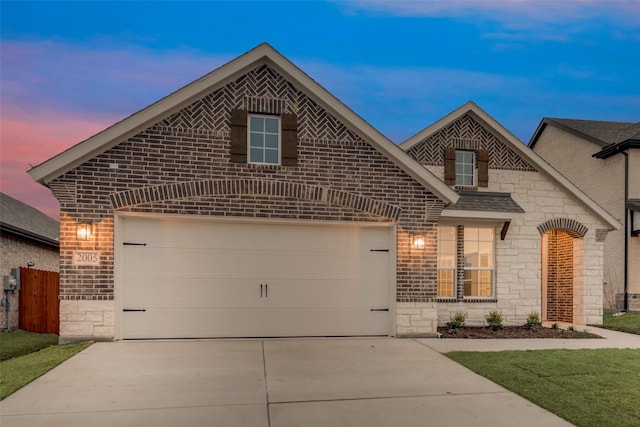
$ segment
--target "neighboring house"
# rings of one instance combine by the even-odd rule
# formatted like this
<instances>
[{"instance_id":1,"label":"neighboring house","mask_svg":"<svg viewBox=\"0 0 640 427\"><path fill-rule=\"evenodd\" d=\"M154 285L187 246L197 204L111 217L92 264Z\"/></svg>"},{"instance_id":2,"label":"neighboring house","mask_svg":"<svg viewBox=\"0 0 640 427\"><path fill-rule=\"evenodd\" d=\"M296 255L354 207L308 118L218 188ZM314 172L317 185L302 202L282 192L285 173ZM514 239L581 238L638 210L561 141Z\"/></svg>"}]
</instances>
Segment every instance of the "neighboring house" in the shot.
<instances>
[{"instance_id":1,"label":"neighboring house","mask_svg":"<svg viewBox=\"0 0 640 427\"><path fill-rule=\"evenodd\" d=\"M0 193L0 246L1 250L0 265L0 275L9 276L12 268L31 267L48 271L59 272L59 223L38 210L3 193ZM10 306L10 321L11 329L18 328L19 291L8 291ZM1 307L0 312L0 330L7 330L7 324L5 307Z\"/></svg>"},{"instance_id":2,"label":"neighboring house","mask_svg":"<svg viewBox=\"0 0 640 427\"><path fill-rule=\"evenodd\" d=\"M543 118L528 145L532 149L570 180L623 224L621 229L609 233L605 241L604 283L605 287L604 307L610 309L640 311L640 122L632 123L550 118Z\"/></svg>"},{"instance_id":3,"label":"neighboring house","mask_svg":"<svg viewBox=\"0 0 640 427\"><path fill-rule=\"evenodd\" d=\"M542 242L549 233L564 229L572 239L557 244L572 247L573 295L571 319L578 323L602 321L602 236L619 224L472 103L470 114L491 140L486 168L489 193L476 192L475 179L462 194L398 147L265 43L111 127L30 170L33 179L49 187L61 203L61 340L214 337L380 335L431 335L453 310L467 311L471 322L480 324L489 308L501 310L509 324L522 324L532 311L542 311ZM478 247L469 281L462 260L463 234ZM509 158L497 162L494 148ZM454 124L464 115L459 111L451 118Z\"/></svg>"}]
</instances>

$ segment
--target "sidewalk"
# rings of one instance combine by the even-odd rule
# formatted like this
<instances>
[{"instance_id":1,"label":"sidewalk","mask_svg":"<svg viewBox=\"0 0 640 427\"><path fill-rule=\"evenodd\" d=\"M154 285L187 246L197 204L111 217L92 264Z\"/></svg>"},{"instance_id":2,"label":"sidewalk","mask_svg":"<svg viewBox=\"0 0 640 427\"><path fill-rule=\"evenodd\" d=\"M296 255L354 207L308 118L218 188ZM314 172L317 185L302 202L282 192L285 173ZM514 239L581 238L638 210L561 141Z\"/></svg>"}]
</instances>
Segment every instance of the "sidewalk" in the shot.
<instances>
[{"instance_id":1,"label":"sidewalk","mask_svg":"<svg viewBox=\"0 0 640 427\"><path fill-rule=\"evenodd\" d=\"M640 349L640 335L625 333L589 326L574 326L576 330L590 332L602 337L602 339L453 339L449 338L439 339L435 338L417 339L422 344L438 352L443 353L454 351L481 351L526 350L559 349L589 349L612 348L627 348ZM568 325L559 325L565 329Z\"/></svg>"}]
</instances>

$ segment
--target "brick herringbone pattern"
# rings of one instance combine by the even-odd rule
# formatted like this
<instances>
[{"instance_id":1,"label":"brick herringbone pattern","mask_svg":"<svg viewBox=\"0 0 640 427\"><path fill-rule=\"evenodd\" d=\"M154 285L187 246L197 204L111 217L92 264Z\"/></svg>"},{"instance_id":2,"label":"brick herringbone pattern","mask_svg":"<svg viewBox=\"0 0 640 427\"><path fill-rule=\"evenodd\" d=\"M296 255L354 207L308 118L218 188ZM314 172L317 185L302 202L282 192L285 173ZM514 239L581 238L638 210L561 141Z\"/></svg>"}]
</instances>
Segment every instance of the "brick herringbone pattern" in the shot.
<instances>
[{"instance_id":1,"label":"brick herringbone pattern","mask_svg":"<svg viewBox=\"0 0 640 427\"><path fill-rule=\"evenodd\" d=\"M234 108L241 108L251 112L272 114L293 113L298 114L299 138L312 138L322 140L361 140L357 135L296 88L270 67L263 65L197 101L158 123L161 126L181 129L223 131L229 131L229 112Z\"/></svg>"},{"instance_id":2,"label":"brick herringbone pattern","mask_svg":"<svg viewBox=\"0 0 640 427\"><path fill-rule=\"evenodd\" d=\"M490 154L489 161L489 168L494 169L528 171L536 170L516 153L504 144L490 131L485 128L468 114L462 117L409 149L408 153L423 165L444 166L444 155L445 147L453 146L458 149L477 150L481 149L488 150Z\"/></svg>"}]
</instances>

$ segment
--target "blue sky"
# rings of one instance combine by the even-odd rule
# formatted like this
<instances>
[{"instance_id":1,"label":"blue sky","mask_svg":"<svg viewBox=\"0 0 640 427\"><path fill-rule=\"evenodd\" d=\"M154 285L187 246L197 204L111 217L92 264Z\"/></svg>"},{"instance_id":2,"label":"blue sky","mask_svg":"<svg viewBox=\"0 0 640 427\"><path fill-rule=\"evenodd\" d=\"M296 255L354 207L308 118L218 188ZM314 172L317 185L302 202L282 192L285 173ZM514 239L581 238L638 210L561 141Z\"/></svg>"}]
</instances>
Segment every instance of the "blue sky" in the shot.
<instances>
[{"instance_id":1,"label":"blue sky","mask_svg":"<svg viewBox=\"0 0 640 427\"><path fill-rule=\"evenodd\" d=\"M518 0L486 1L427 0L423 1L234 1L171 2L107 1L34 2L0 1L1 29L1 182L1 190L56 217L58 205L46 189L31 181L26 170L133 113L261 43L268 42L390 139L398 144L471 99L526 143L543 117L555 117L637 122L640 118L640 1Z\"/></svg>"}]
</instances>

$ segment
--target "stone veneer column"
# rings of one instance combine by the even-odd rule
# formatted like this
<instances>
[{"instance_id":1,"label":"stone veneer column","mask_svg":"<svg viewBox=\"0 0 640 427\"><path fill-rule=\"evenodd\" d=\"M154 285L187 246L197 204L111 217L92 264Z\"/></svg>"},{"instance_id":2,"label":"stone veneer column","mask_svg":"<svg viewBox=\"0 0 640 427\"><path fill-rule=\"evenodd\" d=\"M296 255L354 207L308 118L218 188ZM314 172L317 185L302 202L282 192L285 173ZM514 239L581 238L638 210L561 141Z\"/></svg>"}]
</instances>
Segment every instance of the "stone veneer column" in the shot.
<instances>
[{"instance_id":1,"label":"stone veneer column","mask_svg":"<svg viewBox=\"0 0 640 427\"><path fill-rule=\"evenodd\" d=\"M115 305L113 300L60 300L60 344L63 344L88 340L99 341L112 341L114 337L114 313Z\"/></svg>"},{"instance_id":2,"label":"stone veneer column","mask_svg":"<svg viewBox=\"0 0 640 427\"><path fill-rule=\"evenodd\" d=\"M434 302L397 302L397 327L396 332L398 337L420 336L427 337L435 336L437 332L438 315L437 314L437 304Z\"/></svg>"}]
</instances>

